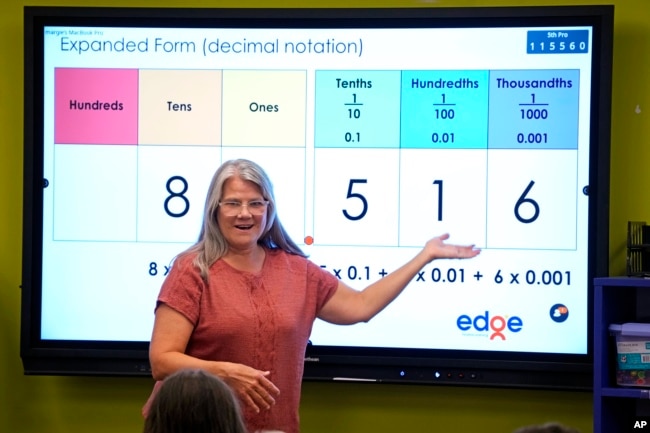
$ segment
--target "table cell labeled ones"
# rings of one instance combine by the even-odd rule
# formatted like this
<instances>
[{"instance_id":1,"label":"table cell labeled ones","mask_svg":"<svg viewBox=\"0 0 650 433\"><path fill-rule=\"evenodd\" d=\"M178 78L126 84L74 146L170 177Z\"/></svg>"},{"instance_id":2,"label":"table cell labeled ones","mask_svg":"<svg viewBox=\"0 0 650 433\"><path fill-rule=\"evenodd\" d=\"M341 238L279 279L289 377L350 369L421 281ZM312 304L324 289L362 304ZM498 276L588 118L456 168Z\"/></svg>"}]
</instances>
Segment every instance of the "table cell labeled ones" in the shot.
<instances>
[{"instance_id":1,"label":"table cell labeled ones","mask_svg":"<svg viewBox=\"0 0 650 433\"><path fill-rule=\"evenodd\" d=\"M280 70L265 71L259 70L227 70L223 72L222 131L222 146L254 146L305 147L306 100L306 71Z\"/></svg>"},{"instance_id":2,"label":"table cell labeled ones","mask_svg":"<svg viewBox=\"0 0 650 433\"><path fill-rule=\"evenodd\" d=\"M267 146L255 147L236 147L228 146L222 148L222 161L240 158L248 159L259 163L272 181L276 205L276 216L280 221L292 240L298 244L302 244L307 235L305 231L306 195L305 148L292 147L271 147Z\"/></svg>"}]
</instances>

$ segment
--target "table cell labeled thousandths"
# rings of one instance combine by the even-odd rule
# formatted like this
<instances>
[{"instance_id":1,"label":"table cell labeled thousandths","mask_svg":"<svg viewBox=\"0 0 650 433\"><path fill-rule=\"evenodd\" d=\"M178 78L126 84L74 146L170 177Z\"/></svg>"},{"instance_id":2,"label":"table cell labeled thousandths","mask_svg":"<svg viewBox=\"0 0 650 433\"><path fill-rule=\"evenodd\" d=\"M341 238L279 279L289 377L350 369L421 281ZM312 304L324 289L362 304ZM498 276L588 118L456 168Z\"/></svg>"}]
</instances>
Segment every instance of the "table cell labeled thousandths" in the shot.
<instances>
[{"instance_id":1,"label":"table cell labeled thousandths","mask_svg":"<svg viewBox=\"0 0 650 433\"><path fill-rule=\"evenodd\" d=\"M306 140L306 71L293 71L225 70L223 74L222 133L222 146L259 146L304 147Z\"/></svg>"},{"instance_id":2,"label":"table cell labeled thousandths","mask_svg":"<svg viewBox=\"0 0 650 433\"><path fill-rule=\"evenodd\" d=\"M219 145L221 141L221 102L222 70L141 70L139 77L139 135L138 144L143 145Z\"/></svg>"},{"instance_id":3,"label":"table cell labeled thousandths","mask_svg":"<svg viewBox=\"0 0 650 433\"><path fill-rule=\"evenodd\" d=\"M578 149L579 95L580 81L579 70L499 70L490 72L489 149Z\"/></svg>"},{"instance_id":4,"label":"table cell labeled thousandths","mask_svg":"<svg viewBox=\"0 0 650 433\"><path fill-rule=\"evenodd\" d=\"M313 236L315 245L349 245L396 246L397 242L399 170L399 149L330 149L316 148L315 153L314 182L314 225Z\"/></svg>"},{"instance_id":5,"label":"table cell labeled thousandths","mask_svg":"<svg viewBox=\"0 0 650 433\"><path fill-rule=\"evenodd\" d=\"M486 240L485 224L486 212L487 151L483 149L402 149L400 155L399 218L399 246L422 247L431 237L449 232L453 237L453 242L459 244L472 244L484 248Z\"/></svg>"},{"instance_id":6,"label":"table cell labeled thousandths","mask_svg":"<svg viewBox=\"0 0 650 433\"><path fill-rule=\"evenodd\" d=\"M64 144L111 144L116 145L137 144L138 118L138 69L114 69L56 68L54 72L55 82L55 111L54 142Z\"/></svg>"},{"instance_id":7,"label":"table cell labeled thousandths","mask_svg":"<svg viewBox=\"0 0 650 433\"><path fill-rule=\"evenodd\" d=\"M453 70L449 71L402 71L401 126L401 148L436 149L483 149L487 148L488 128L488 106L489 72L480 70Z\"/></svg>"},{"instance_id":8,"label":"table cell labeled thousandths","mask_svg":"<svg viewBox=\"0 0 650 433\"><path fill-rule=\"evenodd\" d=\"M315 148L399 148L400 114L400 71L329 71L317 70L316 74L315 107Z\"/></svg>"},{"instance_id":9,"label":"table cell labeled thousandths","mask_svg":"<svg viewBox=\"0 0 650 433\"><path fill-rule=\"evenodd\" d=\"M577 243L577 208L581 200L586 202L587 198L582 192L584 185L577 185L577 152L572 150L527 150L506 149L502 150L489 150L487 193L487 248L575 250Z\"/></svg>"}]
</instances>

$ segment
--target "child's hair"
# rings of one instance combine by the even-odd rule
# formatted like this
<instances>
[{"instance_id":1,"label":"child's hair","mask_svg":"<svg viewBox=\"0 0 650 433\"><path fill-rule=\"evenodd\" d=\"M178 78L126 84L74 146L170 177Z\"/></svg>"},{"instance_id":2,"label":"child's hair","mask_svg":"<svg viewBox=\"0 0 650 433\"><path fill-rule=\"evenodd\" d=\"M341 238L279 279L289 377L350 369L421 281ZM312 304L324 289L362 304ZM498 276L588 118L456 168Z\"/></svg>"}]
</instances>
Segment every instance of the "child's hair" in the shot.
<instances>
[{"instance_id":1,"label":"child's hair","mask_svg":"<svg viewBox=\"0 0 650 433\"><path fill-rule=\"evenodd\" d=\"M578 430L571 427L566 426L557 422L547 422L547 423L535 425L524 426L517 429L512 433L580 433Z\"/></svg>"},{"instance_id":2,"label":"child's hair","mask_svg":"<svg viewBox=\"0 0 650 433\"><path fill-rule=\"evenodd\" d=\"M143 433L246 433L238 401L229 386L218 377L199 369L183 369L167 377L154 398L144 425Z\"/></svg>"}]
</instances>

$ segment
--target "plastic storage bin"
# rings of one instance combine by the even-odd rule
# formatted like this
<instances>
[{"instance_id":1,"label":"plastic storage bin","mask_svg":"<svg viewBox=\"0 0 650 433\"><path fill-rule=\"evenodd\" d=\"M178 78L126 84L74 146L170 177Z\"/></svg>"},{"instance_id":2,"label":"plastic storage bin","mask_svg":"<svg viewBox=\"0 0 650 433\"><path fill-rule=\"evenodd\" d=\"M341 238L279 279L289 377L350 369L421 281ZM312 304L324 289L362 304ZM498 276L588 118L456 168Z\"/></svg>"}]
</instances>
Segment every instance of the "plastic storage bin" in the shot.
<instances>
[{"instance_id":1,"label":"plastic storage bin","mask_svg":"<svg viewBox=\"0 0 650 433\"><path fill-rule=\"evenodd\" d=\"M650 387L650 323L625 323L623 324L611 324L609 328L611 334L616 336L617 362L616 382L619 386Z\"/></svg>"}]
</instances>

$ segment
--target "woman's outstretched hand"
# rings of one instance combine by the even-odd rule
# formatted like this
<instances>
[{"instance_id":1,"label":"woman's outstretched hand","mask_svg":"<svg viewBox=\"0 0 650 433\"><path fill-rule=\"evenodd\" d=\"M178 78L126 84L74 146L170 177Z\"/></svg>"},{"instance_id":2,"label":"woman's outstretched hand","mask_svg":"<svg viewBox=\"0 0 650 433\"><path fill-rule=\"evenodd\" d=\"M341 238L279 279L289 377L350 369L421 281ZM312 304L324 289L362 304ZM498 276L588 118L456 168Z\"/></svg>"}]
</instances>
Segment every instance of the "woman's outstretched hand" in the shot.
<instances>
[{"instance_id":1,"label":"woman's outstretched hand","mask_svg":"<svg viewBox=\"0 0 650 433\"><path fill-rule=\"evenodd\" d=\"M457 245L444 243L451 236L447 233L431 239L427 242L424 249L430 258L430 260L447 258L448 259L463 259L472 258L480 254L481 250L472 245Z\"/></svg>"}]
</instances>

